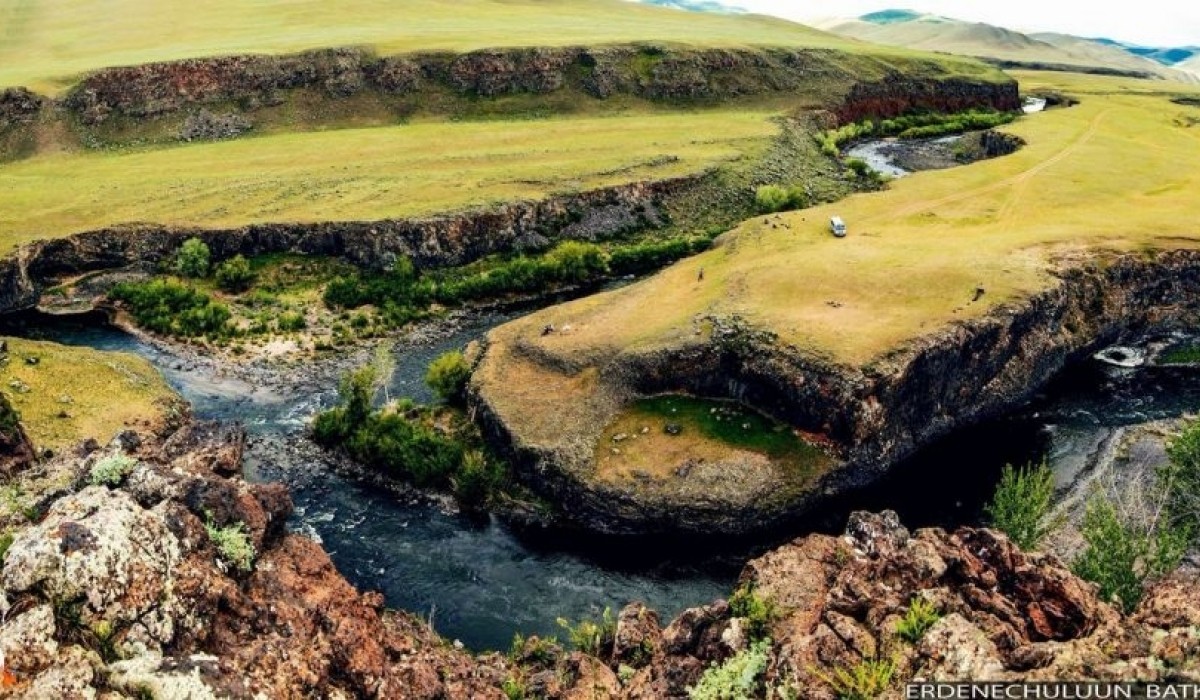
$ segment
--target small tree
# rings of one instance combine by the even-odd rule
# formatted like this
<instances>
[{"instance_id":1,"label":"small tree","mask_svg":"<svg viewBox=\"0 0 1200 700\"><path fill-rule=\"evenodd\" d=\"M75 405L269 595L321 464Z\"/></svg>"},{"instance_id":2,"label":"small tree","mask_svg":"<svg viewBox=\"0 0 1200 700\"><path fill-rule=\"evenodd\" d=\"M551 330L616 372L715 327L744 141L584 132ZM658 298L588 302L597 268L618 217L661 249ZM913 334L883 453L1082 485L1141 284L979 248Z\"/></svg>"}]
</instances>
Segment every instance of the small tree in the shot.
<instances>
[{"instance_id":1,"label":"small tree","mask_svg":"<svg viewBox=\"0 0 1200 700\"><path fill-rule=\"evenodd\" d=\"M248 260L240 254L218 265L215 275L216 282L220 288L228 292L236 293L245 291L254 283L255 275Z\"/></svg>"},{"instance_id":2,"label":"small tree","mask_svg":"<svg viewBox=\"0 0 1200 700\"><path fill-rule=\"evenodd\" d=\"M367 366L349 372L344 376L339 385L338 391L342 406L345 411L345 420L349 428L353 429L363 425L371 411L376 391L376 385L375 367Z\"/></svg>"},{"instance_id":3,"label":"small tree","mask_svg":"<svg viewBox=\"0 0 1200 700\"><path fill-rule=\"evenodd\" d=\"M210 266L210 251L207 245L198 238L190 238L184 242L177 255L176 262L176 270L185 277L194 278L203 278L208 274Z\"/></svg>"},{"instance_id":4,"label":"small tree","mask_svg":"<svg viewBox=\"0 0 1200 700\"><path fill-rule=\"evenodd\" d=\"M1185 528L1192 534L1200 533L1200 421L1195 421L1186 426L1182 433L1169 443L1167 451L1168 463L1159 469L1157 476L1161 487L1165 493L1165 514L1175 526Z\"/></svg>"},{"instance_id":5,"label":"small tree","mask_svg":"<svg viewBox=\"0 0 1200 700\"><path fill-rule=\"evenodd\" d=\"M459 400L462 396L471 373L471 369L463 354L457 351L451 351L441 355L431 363L425 377L425 382L443 401L450 402Z\"/></svg>"},{"instance_id":6,"label":"small tree","mask_svg":"<svg viewBox=\"0 0 1200 700\"><path fill-rule=\"evenodd\" d=\"M1087 546L1073 564L1072 569L1077 575L1098 585L1101 597L1117 605L1127 613L1132 612L1141 601L1146 581L1166 575L1180 563L1188 545L1187 532L1164 521L1144 526L1123 519L1112 501L1098 494L1089 501L1082 524L1081 531Z\"/></svg>"},{"instance_id":7,"label":"small tree","mask_svg":"<svg viewBox=\"0 0 1200 700\"><path fill-rule=\"evenodd\" d=\"M1027 550L1036 548L1057 524L1048 519L1054 491L1054 476L1049 467L1044 462L1036 467L1031 465L1019 470L1009 465L1004 468L1001 480L991 501L985 509L991 525L1005 533L1021 548Z\"/></svg>"}]
</instances>

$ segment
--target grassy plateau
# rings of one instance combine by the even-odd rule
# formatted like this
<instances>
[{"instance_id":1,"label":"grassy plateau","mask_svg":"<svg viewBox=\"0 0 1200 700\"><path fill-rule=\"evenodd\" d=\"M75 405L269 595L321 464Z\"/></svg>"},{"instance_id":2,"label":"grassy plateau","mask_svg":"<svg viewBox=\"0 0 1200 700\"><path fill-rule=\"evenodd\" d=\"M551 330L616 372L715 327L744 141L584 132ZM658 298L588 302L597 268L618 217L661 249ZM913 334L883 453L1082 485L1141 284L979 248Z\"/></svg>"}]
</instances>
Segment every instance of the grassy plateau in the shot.
<instances>
[{"instance_id":1,"label":"grassy plateau","mask_svg":"<svg viewBox=\"0 0 1200 700\"><path fill-rule=\"evenodd\" d=\"M923 172L892 183L886 191L853 195L839 203L748 221L724 237L718 246L628 287L547 309L493 331L488 354L474 380L485 397L525 444L571 446L580 435L598 436L592 426L620 419L626 401L608 385L607 376L620 376L620 357L707 342L711 329L702 318L737 316L805 353L848 366L867 366L908 342L962 320L980 317L1002 304L1020 300L1049 286L1055 269L1119 253L1198 246L1200 238L1195 216L1200 187L1200 131L1187 116L1199 110L1169 100L1192 88L1161 82L1054 73L1021 73L1023 87L1061 90L1082 99L1078 106L1036 114L1003 128L1028 142L1015 154L954 169ZM840 240L828 234L828 219L835 214L847 221L850 235ZM539 330L550 324L563 331L543 336Z\"/></svg>"},{"instance_id":2,"label":"grassy plateau","mask_svg":"<svg viewBox=\"0 0 1200 700\"><path fill-rule=\"evenodd\" d=\"M0 254L31 240L129 222L225 227L272 221L306 222L414 217L641 180L688 175L764 150L778 128L770 119L779 112L764 109L650 113L592 118L421 124L276 135L229 142L196 144L158 150L58 153L0 166Z\"/></svg>"},{"instance_id":3,"label":"grassy plateau","mask_svg":"<svg viewBox=\"0 0 1200 700\"><path fill-rule=\"evenodd\" d=\"M37 448L58 451L69 448L88 438L106 441L125 427L157 425L179 400L162 376L144 359L131 355L8 337L9 360L0 367L0 387L18 412L29 436Z\"/></svg>"}]
</instances>

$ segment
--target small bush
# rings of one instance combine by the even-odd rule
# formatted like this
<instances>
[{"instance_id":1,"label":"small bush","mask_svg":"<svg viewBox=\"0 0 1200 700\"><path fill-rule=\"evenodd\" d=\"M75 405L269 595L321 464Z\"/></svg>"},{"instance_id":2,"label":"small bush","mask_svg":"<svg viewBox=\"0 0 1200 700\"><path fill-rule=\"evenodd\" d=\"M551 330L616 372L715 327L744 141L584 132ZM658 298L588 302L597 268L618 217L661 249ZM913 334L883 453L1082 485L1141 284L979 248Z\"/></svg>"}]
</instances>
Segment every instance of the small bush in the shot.
<instances>
[{"instance_id":1,"label":"small bush","mask_svg":"<svg viewBox=\"0 0 1200 700\"><path fill-rule=\"evenodd\" d=\"M732 615L746 620L748 633L752 639L763 639L768 635L770 625L776 617L776 609L773 602L757 594L753 586L748 584L738 587L729 600L730 610Z\"/></svg>"},{"instance_id":2,"label":"small bush","mask_svg":"<svg viewBox=\"0 0 1200 700\"><path fill-rule=\"evenodd\" d=\"M240 254L218 265L215 275L215 279L217 284L222 290L233 293L243 292L250 288L256 277L248 260Z\"/></svg>"},{"instance_id":3,"label":"small bush","mask_svg":"<svg viewBox=\"0 0 1200 700\"><path fill-rule=\"evenodd\" d=\"M789 194L786 188L778 185L768 185L759 186L756 191L755 198L756 207L760 213L771 213L780 211L788 206L789 198Z\"/></svg>"},{"instance_id":4,"label":"small bush","mask_svg":"<svg viewBox=\"0 0 1200 700\"><path fill-rule=\"evenodd\" d=\"M1193 535L1200 533L1200 420L1187 425L1182 432L1168 444L1167 454L1169 462L1158 470L1158 482L1165 493L1166 515L1174 526L1186 529Z\"/></svg>"},{"instance_id":5,"label":"small bush","mask_svg":"<svg viewBox=\"0 0 1200 700\"><path fill-rule=\"evenodd\" d=\"M873 172L869 164L864 160L857 158L848 158L845 162L848 169L858 178L865 178L870 176Z\"/></svg>"},{"instance_id":6,"label":"small bush","mask_svg":"<svg viewBox=\"0 0 1200 700\"><path fill-rule=\"evenodd\" d=\"M190 238L184 242L177 254L175 267L177 272L184 277L195 278L202 278L208 275L211 260L210 251L207 245L198 238Z\"/></svg>"},{"instance_id":7,"label":"small bush","mask_svg":"<svg viewBox=\"0 0 1200 700\"><path fill-rule=\"evenodd\" d=\"M488 499L499 487L503 479L503 471L480 451L473 450L465 453L461 464L451 480L455 496L460 504L468 508L476 508L486 504Z\"/></svg>"},{"instance_id":8,"label":"small bush","mask_svg":"<svg viewBox=\"0 0 1200 700\"><path fill-rule=\"evenodd\" d=\"M277 321L277 327L280 332L297 332L303 330L307 327L307 323L303 314L295 311L288 311L281 314Z\"/></svg>"},{"instance_id":9,"label":"small bush","mask_svg":"<svg viewBox=\"0 0 1200 700\"><path fill-rule=\"evenodd\" d=\"M94 464L90 471L89 480L92 485L99 485L118 486L124 479L137 465L137 461L131 457L121 454L106 456Z\"/></svg>"},{"instance_id":10,"label":"small bush","mask_svg":"<svg viewBox=\"0 0 1200 700\"><path fill-rule=\"evenodd\" d=\"M443 401L452 402L459 400L462 396L471 373L471 369L463 354L457 351L451 351L443 354L434 360L429 366L425 376L425 382Z\"/></svg>"},{"instance_id":11,"label":"small bush","mask_svg":"<svg viewBox=\"0 0 1200 700\"><path fill-rule=\"evenodd\" d=\"M871 659L862 661L850 668L836 668L830 675L814 670L814 674L833 689L839 700L871 700L879 696L890 686L896 667L894 660Z\"/></svg>"},{"instance_id":12,"label":"small bush","mask_svg":"<svg viewBox=\"0 0 1200 700\"><path fill-rule=\"evenodd\" d=\"M110 298L124 303L139 326L160 334L184 337L208 336L218 338L226 336L231 332L229 324L231 313L228 307L212 301L207 295L179 282L160 278L144 282L124 283L116 285L109 293Z\"/></svg>"},{"instance_id":13,"label":"small bush","mask_svg":"<svg viewBox=\"0 0 1200 700\"><path fill-rule=\"evenodd\" d=\"M770 639L762 639L722 663L708 668L696 684L688 692L690 700L740 700L760 696L762 687L762 677L769 660L768 656L771 644Z\"/></svg>"},{"instance_id":14,"label":"small bush","mask_svg":"<svg viewBox=\"0 0 1200 700\"><path fill-rule=\"evenodd\" d=\"M1036 548L1056 524L1048 519L1054 492L1054 477L1049 467L1044 462L1036 467L1031 465L1019 470L1009 465L1004 468L1001 480L991 501L986 507L986 513L992 527L1002 531L1022 549L1029 550Z\"/></svg>"},{"instance_id":15,"label":"small bush","mask_svg":"<svg viewBox=\"0 0 1200 700\"><path fill-rule=\"evenodd\" d=\"M557 618L557 624L566 631L569 642L574 649L593 656L599 657L603 651L611 649L615 636L616 623L609 608L605 608L599 622L584 618L574 625L564 618Z\"/></svg>"},{"instance_id":16,"label":"small bush","mask_svg":"<svg viewBox=\"0 0 1200 700\"><path fill-rule=\"evenodd\" d=\"M508 700L526 700L527 696L527 691L525 683L515 676L510 676L503 681L502 686L502 690Z\"/></svg>"},{"instance_id":17,"label":"small bush","mask_svg":"<svg viewBox=\"0 0 1200 700\"><path fill-rule=\"evenodd\" d=\"M208 536L214 544L223 560L240 571L247 572L252 569L256 553L245 525L241 521L225 527L217 527L210 519L205 525Z\"/></svg>"},{"instance_id":18,"label":"small bush","mask_svg":"<svg viewBox=\"0 0 1200 700\"><path fill-rule=\"evenodd\" d=\"M1123 520L1112 502L1104 497L1096 495L1088 503L1081 529L1086 547L1071 567L1077 575L1098 585L1101 598L1114 603L1128 614L1132 612L1141 601L1147 581L1165 575L1179 565L1189 545L1188 531L1161 520L1152 528L1143 527Z\"/></svg>"},{"instance_id":19,"label":"small bush","mask_svg":"<svg viewBox=\"0 0 1200 700\"><path fill-rule=\"evenodd\" d=\"M911 601L904 617L897 626L897 634L906 641L916 644L933 625L940 619L940 615L932 603L920 597L914 597Z\"/></svg>"},{"instance_id":20,"label":"small bush","mask_svg":"<svg viewBox=\"0 0 1200 700\"><path fill-rule=\"evenodd\" d=\"M14 533L10 530L0 533L0 566L3 566L8 552L14 540Z\"/></svg>"}]
</instances>

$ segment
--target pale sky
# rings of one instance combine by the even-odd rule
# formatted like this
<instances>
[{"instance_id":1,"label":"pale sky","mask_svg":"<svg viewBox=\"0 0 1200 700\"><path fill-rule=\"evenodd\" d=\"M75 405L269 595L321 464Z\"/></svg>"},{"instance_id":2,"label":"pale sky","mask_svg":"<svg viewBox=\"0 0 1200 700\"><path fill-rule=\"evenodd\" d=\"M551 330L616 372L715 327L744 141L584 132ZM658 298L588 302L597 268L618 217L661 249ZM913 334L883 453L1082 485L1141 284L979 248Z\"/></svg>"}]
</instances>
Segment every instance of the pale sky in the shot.
<instances>
[{"instance_id":1,"label":"pale sky","mask_svg":"<svg viewBox=\"0 0 1200 700\"><path fill-rule=\"evenodd\" d=\"M1087 3L1076 0L833 0L731 0L727 3L755 12L779 16L799 21L822 17L853 17L877 10L903 8L966 20L983 22L1021 31L1054 31L1089 37L1105 37L1156 46L1200 45L1200 2L1194 0L1093 0Z\"/></svg>"}]
</instances>

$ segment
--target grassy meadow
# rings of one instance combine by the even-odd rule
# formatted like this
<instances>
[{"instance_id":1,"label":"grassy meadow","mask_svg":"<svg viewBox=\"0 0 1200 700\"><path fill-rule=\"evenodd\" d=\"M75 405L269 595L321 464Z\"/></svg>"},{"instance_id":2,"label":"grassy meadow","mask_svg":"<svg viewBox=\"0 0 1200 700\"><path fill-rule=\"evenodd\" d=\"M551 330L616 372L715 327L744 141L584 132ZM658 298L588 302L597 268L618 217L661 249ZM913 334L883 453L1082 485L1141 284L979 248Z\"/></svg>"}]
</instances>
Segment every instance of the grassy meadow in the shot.
<instances>
[{"instance_id":1,"label":"grassy meadow","mask_svg":"<svg viewBox=\"0 0 1200 700\"><path fill-rule=\"evenodd\" d=\"M857 194L836 204L748 221L726 237L724 244L628 288L547 310L522 323L568 325L574 330L537 341L550 355L580 356L687 342L697 337L693 321L699 314L739 315L778 334L782 340L841 363L863 365L907 341L956 321L981 316L997 306L1044 289L1054 268L1105 253L1200 245L1195 214L1200 188L1200 126L1189 125L1200 109L1171 103L1169 96L1191 88L1129 79L1032 73L1019 76L1026 87L1059 89L1082 98L1081 105L1030 116L1002 129L1025 138L1028 145L1012 155L951 170L923 172L894 182L885 192ZM851 234L843 240L828 235L827 222L832 214L845 218ZM978 287L987 290L982 299L973 302Z\"/></svg>"},{"instance_id":2,"label":"grassy meadow","mask_svg":"<svg viewBox=\"0 0 1200 700\"><path fill-rule=\"evenodd\" d=\"M861 50L868 45L769 17L690 13L615 0L346 0L335 2L316 0L207 0L202 7L179 0L112 0L102 3L85 0L0 0L0 86L24 85L51 94L74 82L81 74L103 67L218 55L249 53L284 53L335 46L370 46L382 54L432 50L463 51L487 47L587 45L640 41L721 46L769 45ZM911 51L870 46L870 52L886 55L912 55Z\"/></svg>"},{"instance_id":3,"label":"grassy meadow","mask_svg":"<svg viewBox=\"0 0 1200 700\"><path fill-rule=\"evenodd\" d=\"M127 426L158 424L179 398L147 360L131 355L8 337L9 361L0 367L0 387L18 412L26 431L37 448L58 451L69 448L90 437L105 442ZM36 358L36 364L30 364L28 358Z\"/></svg>"},{"instance_id":4,"label":"grassy meadow","mask_svg":"<svg viewBox=\"0 0 1200 700\"><path fill-rule=\"evenodd\" d=\"M0 254L28 241L129 222L225 227L272 221L303 222L417 217L565 192L696 173L728 161L761 153L778 129L771 110L738 109L672 113L651 113L588 118L462 123L421 123L387 127L273 135L228 142L194 144L159 150L55 153L0 166Z\"/></svg>"}]
</instances>

